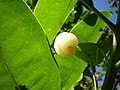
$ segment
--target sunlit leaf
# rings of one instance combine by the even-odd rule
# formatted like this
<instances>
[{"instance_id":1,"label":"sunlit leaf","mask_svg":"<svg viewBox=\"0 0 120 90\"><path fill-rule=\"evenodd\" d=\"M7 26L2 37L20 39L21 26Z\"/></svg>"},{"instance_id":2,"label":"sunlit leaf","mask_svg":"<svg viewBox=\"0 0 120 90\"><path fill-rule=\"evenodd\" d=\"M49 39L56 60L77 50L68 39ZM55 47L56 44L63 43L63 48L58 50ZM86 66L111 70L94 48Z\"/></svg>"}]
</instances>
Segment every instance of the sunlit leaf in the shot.
<instances>
[{"instance_id":1,"label":"sunlit leaf","mask_svg":"<svg viewBox=\"0 0 120 90\"><path fill-rule=\"evenodd\" d=\"M91 15L86 17L85 20L83 20L79 22L78 23L76 26L75 25L71 32L73 33L78 37L79 43L96 43L101 35L102 33L102 31L100 31L102 28L103 30L106 25L104 21L98 17L97 19L97 17L94 13L92 14ZM102 11L102 12L107 18L111 16L111 12L107 11ZM94 24L93 22L94 20Z\"/></svg>"},{"instance_id":2,"label":"sunlit leaf","mask_svg":"<svg viewBox=\"0 0 120 90\"><path fill-rule=\"evenodd\" d=\"M75 56L69 57L61 57L57 55L55 55L55 57L59 66L61 73L62 86L62 90L71 90L77 83L79 81L82 79L82 74L86 66L86 63Z\"/></svg>"},{"instance_id":3,"label":"sunlit leaf","mask_svg":"<svg viewBox=\"0 0 120 90\"><path fill-rule=\"evenodd\" d=\"M22 0L0 0L0 48L1 46L0 55L0 90L15 90L15 87L19 87L17 85L25 87L30 90L49 90L47 89L56 90L60 90L60 74L58 69L51 54L47 40L42 28L36 19L34 15Z\"/></svg>"},{"instance_id":4,"label":"sunlit leaf","mask_svg":"<svg viewBox=\"0 0 120 90\"><path fill-rule=\"evenodd\" d=\"M63 0L65 1L61 0L39 0L35 9L35 14L39 21L42 25L47 36L50 42L50 44L52 43L56 35L62 26L67 17L73 8L77 1L78 0Z\"/></svg>"}]
</instances>

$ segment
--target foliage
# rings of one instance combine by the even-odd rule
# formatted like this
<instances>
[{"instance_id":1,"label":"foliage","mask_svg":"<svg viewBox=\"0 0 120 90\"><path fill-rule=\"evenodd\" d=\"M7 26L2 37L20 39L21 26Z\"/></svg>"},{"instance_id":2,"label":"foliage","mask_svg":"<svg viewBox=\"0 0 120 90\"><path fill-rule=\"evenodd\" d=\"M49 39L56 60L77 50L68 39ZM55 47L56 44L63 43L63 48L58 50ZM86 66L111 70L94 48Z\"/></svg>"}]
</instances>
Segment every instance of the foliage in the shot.
<instances>
[{"instance_id":1,"label":"foliage","mask_svg":"<svg viewBox=\"0 0 120 90\"><path fill-rule=\"evenodd\" d=\"M117 10L119 6L119 1L117 0L108 0L108 4L110 4L110 9L112 9L116 12L114 13L118 13L118 10Z\"/></svg>"},{"instance_id":2,"label":"foliage","mask_svg":"<svg viewBox=\"0 0 120 90\"><path fill-rule=\"evenodd\" d=\"M114 71L113 76L116 76L118 71L119 65L118 61L120 60L119 53L120 48L119 47L118 37L120 33L119 32L116 34L115 29L120 30L117 26L114 28L112 23L108 19L112 14L108 11L99 11L95 9L92 0L65 0L63 3L63 0L24 0L26 1L20 0L0 0L0 32L0 89L3 90L49 90L47 89L54 90L71 90L74 88L75 90L84 89L94 89L94 90L98 88L98 84L96 81L97 77L96 76L96 66L102 64L103 62L107 69L105 69L107 73L106 76L108 79L105 79L105 83L103 89L107 88L109 81L109 77L110 71ZM79 43L77 51L75 55L68 57L62 57L54 53L53 46L54 40L58 33L63 32L63 31L72 32L77 36ZM112 31L104 30L107 23L112 29ZM115 78L112 78L110 83L114 83ZM112 38L116 36L116 40ZM115 85L111 85L113 89Z\"/></svg>"}]
</instances>

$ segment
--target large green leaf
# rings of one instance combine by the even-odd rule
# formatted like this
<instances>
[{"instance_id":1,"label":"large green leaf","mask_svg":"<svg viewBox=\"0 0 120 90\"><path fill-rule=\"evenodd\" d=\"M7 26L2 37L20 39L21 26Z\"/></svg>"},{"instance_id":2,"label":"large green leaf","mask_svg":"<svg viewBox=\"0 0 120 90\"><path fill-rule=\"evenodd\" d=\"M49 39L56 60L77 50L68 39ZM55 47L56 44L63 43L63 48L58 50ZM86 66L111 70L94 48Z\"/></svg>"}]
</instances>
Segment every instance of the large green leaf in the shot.
<instances>
[{"instance_id":1,"label":"large green leaf","mask_svg":"<svg viewBox=\"0 0 120 90\"><path fill-rule=\"evenodd\" d=\"M36 6L35 10L35 14L39 21L41 23L50 42L50 44L52 43L56 35L62 26L66 18L69 14L73 7L77 1L78 0L63 0L65 1L61 0L38 0L37 6Z\"/></svg>"},{"instance_id":2,"label":"large green leaf","mask_svg":"<svg viewBox=\"0 0 120 90\"><path fill-rule=\"evenodd\" d=\"M105 25L106 25L104 21L98 17L93 13L94 14L89 15L83 20L82 20L76 24L76 27L75 25L71 32L73 33L78 37L79 43L96 43L101 35L102 33L101 29L104 29ZM100 12L108 18L111 16L111 12L107 11L102 11Z\"/></svg>"},{"instance_id":3,"label":"large green leaf","mask_svg":"<svg viewBox=\"0 0 120 90\"><path fill-rule=\"evenodd\" d=\"M60 74L58 69L51 54L47 40L43 30L33 14L22 0L0 0L0 48L1 46L0 55L0 90L15 90L15 86L18 84L19 85L24 85L30 90L49 90L47 89L54 90L60 90Z\"/></svg>"},{"instance_id":4,"label":"large green leaf","mask_svg":"<svg viewBox=\"0 0 120 90\"><path fill-rule=\"evenodd\" d=\"M58 63L61 73L62 88L62 90L72 90L72 89L77 83L79 81L82 79L82 74L86 66L86 63L75 56L69 57L61 57L57 55L55 55L55 57Z\"/></svg>"}]
</instances>

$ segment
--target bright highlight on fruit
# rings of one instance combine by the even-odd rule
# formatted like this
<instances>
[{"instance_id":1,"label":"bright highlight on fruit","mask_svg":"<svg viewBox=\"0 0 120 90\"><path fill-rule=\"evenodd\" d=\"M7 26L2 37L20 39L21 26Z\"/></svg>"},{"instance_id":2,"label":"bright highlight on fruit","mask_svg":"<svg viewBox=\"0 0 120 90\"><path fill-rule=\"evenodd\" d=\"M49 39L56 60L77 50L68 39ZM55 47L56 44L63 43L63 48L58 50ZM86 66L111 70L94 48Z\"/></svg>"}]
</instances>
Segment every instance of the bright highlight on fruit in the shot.
<instances>
[{"instance_id":1,"label":"bright highlight on fruit","mask_svg":"<svg viewBox=\"0 0 120 90\"><path fill-rule=\"evenodd\" d=\"M60 33L56 38L54 44L54 48L57 54L64 57L69 56L71 56L75 54L77 49L78 44L78 40L76 36L74 34L66 32L62 32L64 33Z\"/></svg>"}]
</instances>

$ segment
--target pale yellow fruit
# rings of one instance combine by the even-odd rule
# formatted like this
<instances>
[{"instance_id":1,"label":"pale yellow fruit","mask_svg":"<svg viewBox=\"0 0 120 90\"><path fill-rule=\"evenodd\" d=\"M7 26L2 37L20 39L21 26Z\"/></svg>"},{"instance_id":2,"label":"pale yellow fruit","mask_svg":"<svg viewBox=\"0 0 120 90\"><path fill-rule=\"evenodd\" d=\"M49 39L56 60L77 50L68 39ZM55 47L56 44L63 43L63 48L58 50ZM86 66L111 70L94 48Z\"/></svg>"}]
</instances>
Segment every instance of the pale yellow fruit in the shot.
<instances>
[{"instance_id":1,"label":"pale yellow fruit","mask_svg":"<svg viewBox=\"0 0 120 90\"><path fill-rule=\"evenodd\" d=\"M78 39L77 38L74 34L66 32L62 32L64 33L60 33L56 38L54 44L54 48L57 54L64 57L67 56L71 56L75 54L77 47L78 43Z\"/></svg>"}]
</instances>

